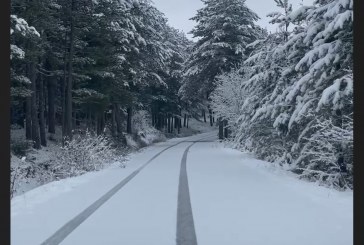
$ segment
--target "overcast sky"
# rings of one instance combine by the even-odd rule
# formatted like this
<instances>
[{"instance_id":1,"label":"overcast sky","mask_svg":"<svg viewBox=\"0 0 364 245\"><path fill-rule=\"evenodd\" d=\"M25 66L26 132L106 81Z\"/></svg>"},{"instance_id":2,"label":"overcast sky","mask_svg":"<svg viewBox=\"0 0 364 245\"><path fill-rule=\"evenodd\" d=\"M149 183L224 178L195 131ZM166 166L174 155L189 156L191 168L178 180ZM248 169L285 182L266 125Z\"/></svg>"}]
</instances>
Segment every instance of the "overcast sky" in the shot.
<instances>
[{"instance_id":1,"label":"overcast sky","mask_svg":"<svg viewBox=\"0 0 364 245\"><path fill-rule=\"evenodd\" d=\"M199 0L152 0L155 4L158 9L165 14L169 21L170 25L185 32L189 38L193 36L187 33L193 29L195 22L189 19L195 15L197 10L203 7L203 3ZM280 10L275 4L274 0L247 0L246 2L247 6L255 12L261 19L257 22L260 26L265 27L270 31L274 32L276 29L276 25L269 24L269 19L265 16L271 12ZM305 6L306 5L312 4L313 0L292 0L290 1L293 5L293 10L297 9L302 2Z\"/></svg>"}]
</instances>

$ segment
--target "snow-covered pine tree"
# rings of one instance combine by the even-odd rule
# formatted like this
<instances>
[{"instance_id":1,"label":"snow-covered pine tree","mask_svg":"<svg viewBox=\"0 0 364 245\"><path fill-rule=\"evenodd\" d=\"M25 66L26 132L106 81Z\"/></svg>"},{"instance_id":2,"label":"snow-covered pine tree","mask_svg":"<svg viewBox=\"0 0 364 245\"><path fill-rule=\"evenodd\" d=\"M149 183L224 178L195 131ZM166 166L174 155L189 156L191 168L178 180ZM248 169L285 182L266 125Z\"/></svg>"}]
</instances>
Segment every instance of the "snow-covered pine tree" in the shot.
<instances>
[{"instance_id":1,"label":"snow-covered pine tree","mask_svg":"<svg viewBox=\"0 0 364 245\"><path fill-rule=\"evenodd\" d=\"M254 48L254 52L244 63L240 68L241 77L242 93L246 95L244 102L241 108L235 140L239 144L255 152L259 157L269 160L287 164L291 170L299 173L302 177L327 183L331 185L351 188L352 184L352 23L352 0L332 0L330 1L315 1L313 6L304 6L279 18L296 25L285 42L285 32L277 33L270 36L262 42L258 41L251 44ZM225 74L224 79L230 79Z\"/></svg>"},{"instance_id":2,"label":"snow-covered pine tree","mask_svg":"<svg viewBox=\"0 0 364 245\"><path fill-rule=\"evenodd\" d=\"M259 157L272 161L279 159L280 162L290 162L290 158L289 149L292 144L286 136L288 130L286 125L287 119L287 110L292 106L285 103L281 103L280 99L285 96L281 94L287 87L289 83L297 78L297 73L292 72L295 64L305 53L308 48L301 46L295 46L296 50L293 52L288 52L285 48L288 43L287 36L294 37L300 37L302 29L298 21L293 23L297 25L291 32L288 28L291 22L288 17L292 11L289 3L287 1L277 4L283 11L267 15L273 17L272 23L280 23L281 28L275 33L271 34L265 39L254 42L249 45L254 51L244 62L241 69L246 73L247 80L242 82L243 91L246 95L242 108L242 114L238 121L240 126L235 139L236 143L244 142L248 142L247 146L249 150L253 150Z\"/></svg>"},{"instance_id":3,"label":"snow-covered pine tree","mask_svg":"<svg viewBox=\"0 0 364 245\"><path fill-rule=\"evenodd\" d=\"M291 131L297 123L304 129L310 124L311 130L301 131L299 137L301 141L294 145L292 151L297 154L293 164L297 169L303 170L302 175L306 177L328 182L335 185L351 187L352 183L352 127L353 111L352 102L353 90L352 67L353 58L352 54L353 36L352 32L353 20L353 0L340 0L322 1L318 0L314 2L315 7L307 11L305 34L302 38L296 41L296 45L305 45L310 49L295 66L295 71L302 74L301 78L293 83L285 99L286 102L295 104L295 110L290 114L289 125ZM322 141L316 142L318 132L321 132ZM342 135L342 139L338 137L332 137L333 134ZM351 134L351 138L346 136Z\"/></svg>"},{"instance_id":4,"label":"snow-covered pine tree","mask_svg":"<svg viewBox=\"0 0 364 245\"><path fill-rule=\"evenodd\" d=\"M38 1L32 1L25 3L22 1L14 0L11 7L11 11L13 15L26 19L37 30L36 34L37 38L17 38L20 36L14 36L15 41L22 46L25 52L24 58L16 65L11 66L23 74L21 77L28 77L30 82L29 88L32 92L30 97L25 98L25 111L20 107L14 106L12 109L18 110L20 115L25 113L26 131L26 138L33 140L35 148L40 148L40 144L46 146L44 109L44 87L48 79L45 77L50 77L50 72L43 67L46 60L46 56L50 46L49 34L58 28L59 21L57 19L57 12L59 7L56 0ZM24 101L20 96L19 105L21 105ZM37 100L38 96L43 99Z\"/></svg>"},{"instance_id":5,"label":"snow-covered pine tree","mask_svg":"<svg viewBox=\"0 0 364 245\"><path fill-rule=\"evenodd\" d=\"M12 63L10 72L12 85L11 88L11 95L14 103L18 97L23 98L31 96L31 91L26 87L31 82L24 72L21 66L22 63L25 58L25 54L24 39L30 38L29 39L33 38L37 40L40 38L40 35L36 29L28 24L23 18L20 18L15 15L10 15L11 23L11 27L10 31L11 35L10 55L11 63Z\"/></svg>"},{"instance_id":6,"label":"snow-covered pine tree","mask_svg":"<svg viewBox=\"0 0 364 245\"><path fill-rule=\"evenodd\" d=\"M267 17L272 17L271 21L268 23L274 24L278 23L279 24L278 28L279 27L284 36L284 40L287 41L289 34L288 28L291 23L288 19L287 17L292 11L292 4L289 3L289 0L274 0L277 5L277 7L281 8L283 11L283 13L276 11L277 12L273 12L267 15Z\"/></svg>"},{"instance_id":7,"label":"snow-covered pine tree","mask_svg":"<svg viewBox=\"0 0 364 245\"><path fill-rule=\"evenodd\" d=\"M203 0L205 6L197 12L196 16L191 19L197 22L196 26L191 32L198 40L194 46L192 53L186 63L184 75L185 80L180 90L180 94L185 101L200 102L206 100L215 87L214 80L216 76L228 71L241 62L246 54L246 45L262 37L264 31L254 23L259 18L254 12L247 7L244 0Z\"/></svg>"},{"instance_id":8,"label":"snow-covered pine tree","mask_svg":"<svg viewBox=\"0 0 364 245\"><path fill-rule=\"evenodd\" d=\"M153 124L159 129L166 128L166 132L170 131L170 127L168 128L166 124L166 119L171 121L171 117L176 118L175 122L180 120L181 108L181 104L178 95L178 89L180 88L182 81L182 71L184 62L188 56L187 51L187 47L191 42L186 38L185 34L173 28L167 27L164 36L166 41L165 43L170 54L169 58L165 62L165 69L161 71L159 75L165 82L167 86L152 85L145 89L149 95L146 99L145 103L150 104L152 111Z\"/></svg>"}]
</instances>

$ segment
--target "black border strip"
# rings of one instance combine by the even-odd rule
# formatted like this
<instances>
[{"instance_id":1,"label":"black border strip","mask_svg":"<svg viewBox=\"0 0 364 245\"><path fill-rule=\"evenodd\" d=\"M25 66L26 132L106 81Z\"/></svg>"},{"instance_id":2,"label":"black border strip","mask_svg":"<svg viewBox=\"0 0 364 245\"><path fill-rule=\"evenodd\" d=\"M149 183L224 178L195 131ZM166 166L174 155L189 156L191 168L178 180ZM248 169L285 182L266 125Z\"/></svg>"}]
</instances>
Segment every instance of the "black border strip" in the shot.
<instances>
[{"instance_id":1,"label":"black border strip","mask_svg":"<svg viewBox=\"0 0 364 245\"><path fill-rule=\"evenodd\" d=\"M0 185L2 189L1 204L1 212L0 219L4 224L0 230L1 244L10 244L10 1L1 0L0 3L1 14L0 15L1 34L0 51L1 63L0 68L1 78L0 82L1 86L0 93L0 111L1 115L0 122L0 160L1 170Z\"/></svg>"}]
</instances>

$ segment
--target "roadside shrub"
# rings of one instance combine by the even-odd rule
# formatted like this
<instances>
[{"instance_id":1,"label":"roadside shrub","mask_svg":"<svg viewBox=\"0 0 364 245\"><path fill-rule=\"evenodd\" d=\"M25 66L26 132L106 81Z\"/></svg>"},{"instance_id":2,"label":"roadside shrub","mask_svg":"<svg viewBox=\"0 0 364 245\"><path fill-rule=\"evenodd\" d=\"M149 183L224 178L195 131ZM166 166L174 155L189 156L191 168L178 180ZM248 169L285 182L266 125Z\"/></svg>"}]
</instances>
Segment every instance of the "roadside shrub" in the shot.
<instances>
[{"instance_id":1,"label":"roadside shrub","mask_svg":"<svg viewBox=\"0 0 364 245\"><path fill-rule=\"evenodd\" d=\"M75 135L72 140L66 141L64 145L59 151L55 153L55 163L50 166L50 167L56 178L62 178L76 176L89 171L93 171L101 169L102 167L115 161L121 160L121 156L117 156L115 149L112 146L110 139L103 135L98 136L88 131L86 131L85 135Z\"/></svg>"}]
</instances>

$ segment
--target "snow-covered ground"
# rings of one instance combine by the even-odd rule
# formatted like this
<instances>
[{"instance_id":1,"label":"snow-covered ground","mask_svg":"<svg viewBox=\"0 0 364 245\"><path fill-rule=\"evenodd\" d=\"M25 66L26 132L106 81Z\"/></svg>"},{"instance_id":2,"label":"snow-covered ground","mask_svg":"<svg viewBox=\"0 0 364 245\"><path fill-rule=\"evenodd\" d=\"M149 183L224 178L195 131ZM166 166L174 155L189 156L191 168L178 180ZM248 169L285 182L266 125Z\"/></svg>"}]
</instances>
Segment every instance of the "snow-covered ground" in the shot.
<instances>
[{"instance_id":1,"label":"snow-covered ground","mask_svg":"<svg viewBox=\"0 0 364 245\"><path fill-rule=\"evenodd\" d=\"M248 154L225 148L217 142L202 142L192 145L187 158L187 170L192 208L198 244L203 245L225 244L234 245L248 244L253 245L269 244L326 245L345 245L352 244L353 236L353 196L351 191L340 192L300 180L282 170L272 169L268 163L254 159ZM164 152L148 165L127 184L69 235L61 244L89 244L168 245L175 244L178 188L179 173L182 155L191 142L183 142ZM165 142L158 143L130 156L125 168L115 164L103 170L47 184L16 197L11 202L11 236L13 245L25 245L40 244L66 223L86 208L127 176L146 162L156 154L167 147L184 140L194 140L209 136L216 137L216 131L186 138L172 139Z\"/></svg>"},{"instance_id":2,"label":"snow-covered ground","mask_svg":"<svg viewBox=\"0 0 364 245\"><path fill-rule=\"evenodd\" d=\"M215 143L201 143L191 148L188 161L188 169L191 199L195 223L198 244L203 245L225 244L234 245L246 244L253 245L308 245L346 245L353 244L353 191L341 192L297 179L294 175L282 170L270 168L271 164L266 162L254 159L248 154L235 150L223 148Z\"/></svg>"},{"instance_id":3,"label":"snow-covered ground","mask_svg":"<svg viewBox=\"0 0 364 245\"><path fill-rule=\"evenodd\" d=\"M11 154L11 167L16 171L12 173L12 195L15 196L20 195L39 186L54 180L54 176L50 169L45 170L41 167L44 163L53 165L57 162L55 159L60 151L62 133L60 127L56 127L56 134L51 134L47 133L47 139L51 138L53 140L48 140L48 146L37 150L31 148L32 143L28 141L29 147L24 147L26 142L24 129L19 127L20 126L14 127L11 131L11 136L12 148L24 145L23 148L27 149L24 154L19 155ZM124 156L130 152L138 150L142 147L150 145L157 142L161 142L166 140L164 133L150 126L142 117L145 116L145 112L140 112L135 115L134 122L136 135L125 135L127 144L122 150L118 151L118 155L119 161L123 161ZM210 132L216 128L214 127L210 127L209 122L205 123L192 118L189 121L189 128L182 128L179 135L171 134L170 137L182 137L191 136L199 133ZM105 160L105 165L108 165Z\"/></svg>"}]
</instances>

